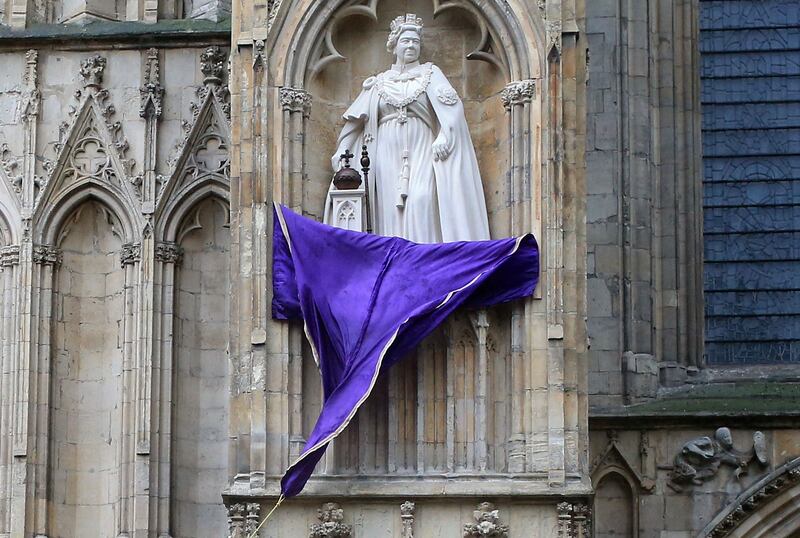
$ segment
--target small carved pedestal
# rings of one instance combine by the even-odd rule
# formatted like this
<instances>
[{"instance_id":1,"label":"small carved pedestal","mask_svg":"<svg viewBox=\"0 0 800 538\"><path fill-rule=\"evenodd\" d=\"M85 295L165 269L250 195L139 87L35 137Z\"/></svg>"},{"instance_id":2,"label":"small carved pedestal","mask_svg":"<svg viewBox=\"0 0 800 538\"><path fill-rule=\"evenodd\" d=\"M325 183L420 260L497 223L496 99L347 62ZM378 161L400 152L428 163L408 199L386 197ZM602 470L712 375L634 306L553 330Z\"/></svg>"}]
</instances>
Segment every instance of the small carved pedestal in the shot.
<instances>
[{"instance_id":1,"label":"small carved pedestal","mask_svg":"<svg viewBox=\"0 0 800 538\"><path fill-rule=\"evenodd\" d=\"M363 187L358 189L340 190L331 190L330 193L333 214L332 224L337 227L348 230L361 232L365 230L366 219L365 218L365 193Z\"/></svg>"}]
</instances>

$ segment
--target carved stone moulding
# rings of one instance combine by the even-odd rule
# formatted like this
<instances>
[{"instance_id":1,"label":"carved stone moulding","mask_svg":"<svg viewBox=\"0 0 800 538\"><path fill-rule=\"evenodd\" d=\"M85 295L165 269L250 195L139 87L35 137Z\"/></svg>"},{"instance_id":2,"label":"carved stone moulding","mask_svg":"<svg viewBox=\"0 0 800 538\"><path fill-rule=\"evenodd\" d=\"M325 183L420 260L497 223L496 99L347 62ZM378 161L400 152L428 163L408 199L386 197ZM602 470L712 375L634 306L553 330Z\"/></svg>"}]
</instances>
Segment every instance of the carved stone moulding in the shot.
<instances>
[{"instance_id":1,"label":"carved stone moulding","mask_svg":"<svg viewBox=\"0 0 800 538\"><path fill-rule=\"evenodd\" d=\"M0 248L0 267L8 267L14 265L18 265L20 258L20 249L19 245L11 245L4 247Z\"/></svg>"},{"instance_id":2,"label":"carved stone moulding","mask_svg":"<svg viewBox=\"0 0 800 538\"><path fill-rule=\"evenodd\" d=\"M257 530L260 514L260 503L240 502L228 505L228 516L229 538L247 538Z\"/></svg>"}]
</instances>

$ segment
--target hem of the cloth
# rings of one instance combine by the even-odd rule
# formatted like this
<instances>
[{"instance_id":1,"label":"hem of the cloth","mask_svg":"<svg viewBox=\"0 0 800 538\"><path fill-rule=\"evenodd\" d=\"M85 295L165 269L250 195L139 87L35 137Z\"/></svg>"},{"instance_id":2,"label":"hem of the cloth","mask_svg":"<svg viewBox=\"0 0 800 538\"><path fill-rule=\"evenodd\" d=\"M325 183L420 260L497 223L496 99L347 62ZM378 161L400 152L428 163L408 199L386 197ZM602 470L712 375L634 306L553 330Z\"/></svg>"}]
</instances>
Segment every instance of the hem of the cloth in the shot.
<instances>
[{"instance_id":1,"label":"hem of the cloth","mask_svg":"<svg viewBox=\"0 0 800 538\"><path fill-rule=\"evenodd\" d=\"M412 317L408 317L400 324L381 352L378 359L369 387L355 405L341 425L333 432L318 442L309 449L304 451L284 472L284 476L307 457L333 440L344 431L359 409L370 395L375 385L380 372L383 360L390 347L394 342L401 329ZM452 299L455 294L460 292L475 284L487 271L483 271L476 276L472 281L458 289L448 292L444 300L437 306L433 310L439 309ZM528 234L517 237L514 247L504 259L507 259L515 254L519 249L522 241ZM277 210L281 220L282 228L287 239L287 242L290 241L280 210ZM314 347L311 342L312 352Z\"/></svg>"}]
</instances>

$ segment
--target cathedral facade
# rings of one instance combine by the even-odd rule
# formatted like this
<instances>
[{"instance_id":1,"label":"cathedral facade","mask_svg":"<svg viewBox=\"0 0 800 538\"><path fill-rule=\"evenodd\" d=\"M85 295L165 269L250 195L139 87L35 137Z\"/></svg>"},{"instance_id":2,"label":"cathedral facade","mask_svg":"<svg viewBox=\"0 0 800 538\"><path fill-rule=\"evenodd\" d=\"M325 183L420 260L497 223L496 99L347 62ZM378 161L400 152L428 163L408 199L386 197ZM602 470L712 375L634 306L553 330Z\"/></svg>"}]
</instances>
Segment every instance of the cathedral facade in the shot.
<instances>
[{"instance_id":1,"label":"cathedral facade","mask_svg":"<svg viewBox=\"0 0 800 538\"><path fill-rule=\"evenodd\" d=\"M800 9L789 0L335 0L2 0L0 15L0 538L145 537L588 537L796 536L800 529L799 324L797 233L800 175ZM273 202L322 221L343 114L368 79L390 64L385 38L391 21L408 12L425 21L421 53L440 68L461 101L479 164L491 238L534 233L541 252L540 281L532 297L480 311L460 310L384 378L317 467L302 494L275 507L284 470L301 454L323 402L319 373L301 324L271 318Z\"/></svg>"}]
</instances>

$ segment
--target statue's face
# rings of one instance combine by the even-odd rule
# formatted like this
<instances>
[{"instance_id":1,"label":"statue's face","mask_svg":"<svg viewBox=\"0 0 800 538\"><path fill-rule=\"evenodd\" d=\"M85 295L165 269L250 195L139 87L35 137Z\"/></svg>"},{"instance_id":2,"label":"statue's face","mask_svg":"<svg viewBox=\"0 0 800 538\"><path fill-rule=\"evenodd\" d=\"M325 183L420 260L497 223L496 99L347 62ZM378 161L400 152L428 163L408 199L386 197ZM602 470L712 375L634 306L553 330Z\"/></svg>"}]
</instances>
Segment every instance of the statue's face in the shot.
<instances>
[{"instance_id":1,"label":"statue's face","mask_svg":"<svg viewBox=\"0 0 800 538\"><path fill-rule=\"evenodd\" d=\"M399 36L397 44L395 48L395 54L398 62L405 63L411 63L416 61L419 59L421 44L420 37L418 33L412 30L406 30Z\"/></svg>"}]
</instances>

